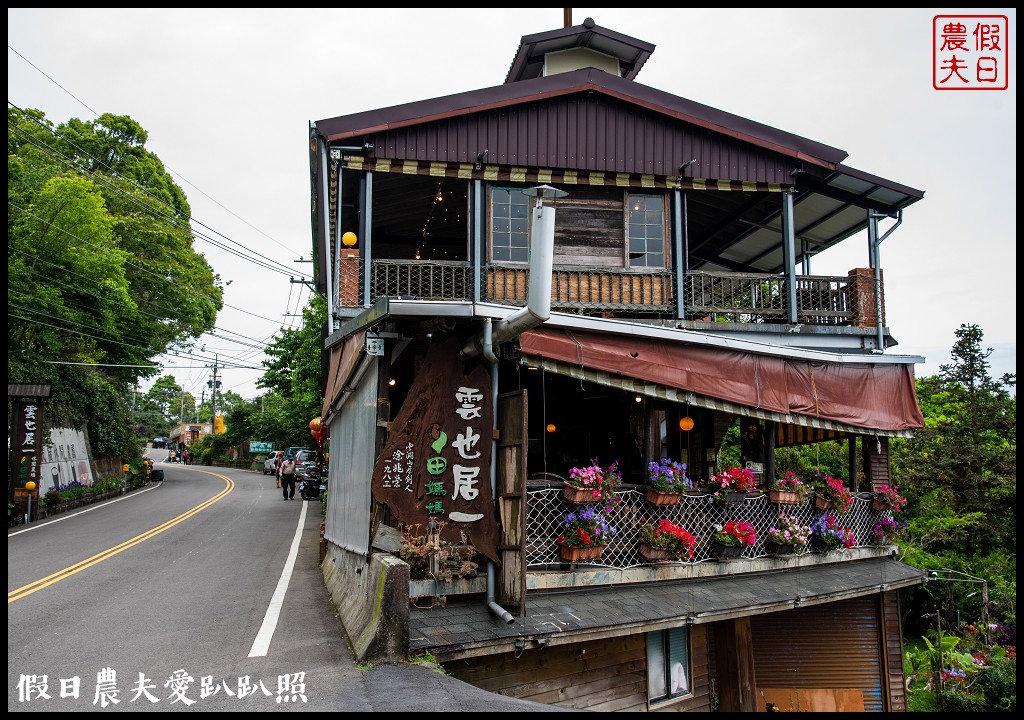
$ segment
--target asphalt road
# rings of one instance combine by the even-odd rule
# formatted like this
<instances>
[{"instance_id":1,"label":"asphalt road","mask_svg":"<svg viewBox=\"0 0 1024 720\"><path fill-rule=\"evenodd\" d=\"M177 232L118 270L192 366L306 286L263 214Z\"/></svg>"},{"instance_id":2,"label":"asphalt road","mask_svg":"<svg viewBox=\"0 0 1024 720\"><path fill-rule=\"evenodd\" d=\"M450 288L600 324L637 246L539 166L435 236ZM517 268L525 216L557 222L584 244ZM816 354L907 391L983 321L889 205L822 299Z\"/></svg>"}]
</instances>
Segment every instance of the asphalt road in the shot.
<instances>
[{"instance_id":1,"label":"asphalt road","mask_svg":"<svg viewBox=\"0 0 1024 720\"><path fill-rule=\"evenodd\" d=\"M321 509L318 501L284 500L273 479L258 472L164 463L154 456L166 479L115 499L8 531L8 711L129 711L272 712L277 711L418 712L556 711L560 709L485 692L421 664L357 665L318 568Z\"/></svg>"}]
</instances>

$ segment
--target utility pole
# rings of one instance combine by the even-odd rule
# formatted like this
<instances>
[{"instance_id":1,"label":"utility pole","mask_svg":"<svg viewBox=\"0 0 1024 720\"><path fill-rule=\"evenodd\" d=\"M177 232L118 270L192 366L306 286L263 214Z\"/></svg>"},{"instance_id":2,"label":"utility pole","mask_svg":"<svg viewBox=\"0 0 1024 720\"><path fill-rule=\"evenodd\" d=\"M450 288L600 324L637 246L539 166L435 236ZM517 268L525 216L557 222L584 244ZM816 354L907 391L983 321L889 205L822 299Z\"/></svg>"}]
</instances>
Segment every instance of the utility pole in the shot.
<instances>
[{"instance_id":1,"label":"utility pole","mask_svg":"<svg viewBox=\"0 0 1024 720\"><path fill-rule=\"evenodd\" d=\"M215 432L216 422L216 396L217 388L219 384L217 379L218 363L218 356L215 354L215 362L213 366L213 378L211 384L211 433Z\"/></svg>"}]
</instances>

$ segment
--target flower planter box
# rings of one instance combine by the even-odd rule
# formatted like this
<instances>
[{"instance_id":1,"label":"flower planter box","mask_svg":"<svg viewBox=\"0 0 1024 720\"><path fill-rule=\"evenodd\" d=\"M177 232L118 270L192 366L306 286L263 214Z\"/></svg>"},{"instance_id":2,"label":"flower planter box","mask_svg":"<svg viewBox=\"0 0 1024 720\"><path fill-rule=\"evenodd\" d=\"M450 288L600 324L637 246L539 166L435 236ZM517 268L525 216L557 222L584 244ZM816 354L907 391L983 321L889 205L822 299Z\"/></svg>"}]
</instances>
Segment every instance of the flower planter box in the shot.
<instances>
[{"instance_id":1,"label":"flower planter box","mask_svg":"<svg viewBox=\"0 0 1024 720\"><path fill-rule=\"evenodd\" d=\"M827 544L825 541L815 535L811 540L811 550L817 552L829 552L838 548L837 547L833 547Z\"/></svg>"},{"instance_id":2,"label":"flower planter box","mask_svg":"<svg viewBox=\"0 0 1024 720\"><path fill-rule=\"evenodd\" d=\"M639 554L645 559L652 562L656 562L673 561L677 559L676 554L666 549L653 547L646 543L642 542L639 545Z\"/></svg>"},{"instance_id":3,"label":"flower planter box","mask_svg":"<svg viewBox=\"0 0 1024 720\"><path fill-rule=\"evenodd\" d=\"M596 545L580 547L573 547L562 544L560 547L560 555L562 559L568 562L583 562L596 559L603 553L604 545Z\"/></svg>"},{"instance_id":4,"label":"flower planter box","mask_svg":"<svg viewBox=\"0 0 1024 720\"><path fill-rule=\"evenodd\" d=\"M834 507L834 503L830 500L827 499L819 495L815 497L815 505L816 509L824 511L832 510Z\"/></svg>"},{"instance_id":5,"label":"flower planter box","mask_svg":"<svg viewBox=\"0 0 1024 720\"><path fill-rule=\"evenodd\" d=\"M892 505L887 499L875 496L872 500L872 510L878 512L886 511L891 509Z\"/></svg>"},{"instance_id":6,"label":"flower planter box","mask_svg":"<svg viewBox=\"0 0 1024 720\"><path fill-rule=\"evenodd\" d=\"M739 505L745 502L749 495L746 491L729 490L725 492L724 497L723 504L727 506Z\"/></svg>"},{"instance_id":7,"label":"flower planter box","mask_svg":"<svg viewBox=\"0 0 1024 720\"><path fill-rule=\"evenodd\" d=\"M779 556L793 555L796 551L794 544L782 544L769 540L766 543L766 552L770 555L778 557Z\"/></svg>"},{"instance_id":8,"label":"flower planter box","mask_svg":"<svg viewBox=\"0 0 1024 720\"><path fill-rule=\"evenodd\" d=\"M682 492L671 492L661 491L647 486L647 501L652 504L660 506L675 505L681 502Z\"/></svg>"},{"instance_id":9,"label":"flower planter box","mask_svg":"<svg viewBox=\"0 0 1024 720\"><path fill-rule=\"evenodd\" d=\"M590 504L599 503L602 499L600 492L595 496L594 491L588 488L582 488L575 486L566 481L563 486L563 496L567 501L578 504Z\"/></svg>"},{"instance_id":10,"label":"flower planter box","mask_svg":"<svg viewBox=\"0 0 1024 720\"><path fill-rule=\"evenodd\" d=\"M777 504L802 504L802 500L799 493L794 491L775 489L769 489L769 496L770 502Z\"/></svg>"},{"instance_id":11,"label":"flower planter box","mask_svg":"<svg viewBox=\"0 0 1024 720\"><path fill-rule=\"evenodd\" d=\"M741 545L728 545L713 540L711 547L711 554L719 560L728 560L740 558L745 550L745 546Z\"/></svg>"}]
</instances>

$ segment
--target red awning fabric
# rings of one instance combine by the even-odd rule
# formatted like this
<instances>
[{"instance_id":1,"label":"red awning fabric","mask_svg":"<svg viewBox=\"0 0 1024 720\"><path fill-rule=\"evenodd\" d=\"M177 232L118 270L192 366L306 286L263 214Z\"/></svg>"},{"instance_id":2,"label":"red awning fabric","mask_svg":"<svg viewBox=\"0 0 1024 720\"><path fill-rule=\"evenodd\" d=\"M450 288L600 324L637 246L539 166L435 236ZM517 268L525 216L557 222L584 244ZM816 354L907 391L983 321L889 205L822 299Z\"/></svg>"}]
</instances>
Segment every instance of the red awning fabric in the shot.
<instances>
[{"instance_id":1,"label":"red awning fabric","mask_svg":"<svg viewBox=\"0 0 1024 720\"><path fill-rule=\"evenodd\" d=\"M518 338L524 355L538 356L717 398L742 406L787 415L803 415L867 429L895 431L924 427L923 416L918 405L912 364L834 363L770 356L734 350L643 337L537 328L526 332Z\"/></svg>"}]
</instances>

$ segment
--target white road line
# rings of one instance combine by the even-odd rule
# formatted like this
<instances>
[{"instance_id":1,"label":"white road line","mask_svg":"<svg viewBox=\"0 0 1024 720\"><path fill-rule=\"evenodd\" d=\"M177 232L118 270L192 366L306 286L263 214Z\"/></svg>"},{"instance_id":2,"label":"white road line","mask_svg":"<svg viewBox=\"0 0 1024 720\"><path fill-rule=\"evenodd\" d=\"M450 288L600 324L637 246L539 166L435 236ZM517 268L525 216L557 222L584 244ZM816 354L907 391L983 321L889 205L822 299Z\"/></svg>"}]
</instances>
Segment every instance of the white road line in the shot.
<instances>
[{"instance_id":1,"label":"white road line","mask_svg":"<svg viewBox=\"0 0 1024 720\"><path fill-rule=\"evenodd\" d=\"M72 519L81 515L107 506L110 504L135 497L141 494L156 489L159 485L134 491L130 494L125 494L113 499L92 504L83 510L77 511L69 511L68 514L42 520L38 520L24 527L23 529L7 533L9 537L41 528L66 520Z\"/></svg>"},{"instance_id":2,"label":"white road line","mask_svg":"<svg viewBox=\"0 0 1024 720\"><path fill-rule=\"evenodd\" d=\"M263 622L250 651L248 657L263 657L267 655L270 643L277 626L287 589L295 564L303 530L308 504L303 501L298 523L284 568L265 615Z\"/></svg>"}]
</instances>

